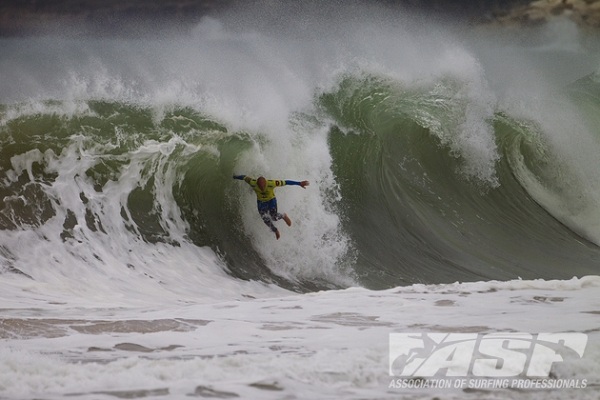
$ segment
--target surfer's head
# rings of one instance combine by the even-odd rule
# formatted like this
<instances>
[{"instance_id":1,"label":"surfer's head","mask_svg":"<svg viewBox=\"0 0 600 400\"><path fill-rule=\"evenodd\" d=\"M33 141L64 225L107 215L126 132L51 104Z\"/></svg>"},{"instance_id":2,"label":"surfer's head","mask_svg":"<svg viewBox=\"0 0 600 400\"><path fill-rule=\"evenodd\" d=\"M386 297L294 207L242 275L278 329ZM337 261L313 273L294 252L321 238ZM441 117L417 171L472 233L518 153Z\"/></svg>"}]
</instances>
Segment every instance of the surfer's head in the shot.
<instances>
[{"instance_id":1,"label":"surfer's head","mask_svg":"<svg viewBox=\"0 0 600 400\"><path fill-rule=\"evenodd\" d=\"M261 191L263 191L266 189L267 181L263 176L259 176L257 180L257 184Z\"/></svg>"}]
</instances>

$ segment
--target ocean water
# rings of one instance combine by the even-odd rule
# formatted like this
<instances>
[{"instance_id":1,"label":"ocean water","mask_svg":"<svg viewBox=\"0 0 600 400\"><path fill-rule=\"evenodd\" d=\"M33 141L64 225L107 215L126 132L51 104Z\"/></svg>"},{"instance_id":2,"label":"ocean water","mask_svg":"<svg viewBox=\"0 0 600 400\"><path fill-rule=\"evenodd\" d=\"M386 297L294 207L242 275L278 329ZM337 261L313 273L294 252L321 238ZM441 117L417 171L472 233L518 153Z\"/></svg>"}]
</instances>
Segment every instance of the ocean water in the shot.
<instances>
[{"instance_id":1,"label":"ocean water","mask_svg":"<svg viewBox=\"0 0 600 400\"><path fill-rule=\"evenodd\" d=\"M0 39L0 297L0 397L13 399L216 398L597 398L600 385L600 156L600 49L598 37L561 18L538 28L469 27L374 4L263 3L220 12L190 28L125 38L80 36L68 30L45 36ZM584 355L553 364L552 378L586 380L584 389L391 388L389 334L404 333L586 333L588 340ZM231 179L233 174L311 181L305 190L292 185L277 190L280 211L291 215L292 227L278 221L282 237L277 241L257 215L254 194L245 183Z\"/></svg>"}]
</instances>

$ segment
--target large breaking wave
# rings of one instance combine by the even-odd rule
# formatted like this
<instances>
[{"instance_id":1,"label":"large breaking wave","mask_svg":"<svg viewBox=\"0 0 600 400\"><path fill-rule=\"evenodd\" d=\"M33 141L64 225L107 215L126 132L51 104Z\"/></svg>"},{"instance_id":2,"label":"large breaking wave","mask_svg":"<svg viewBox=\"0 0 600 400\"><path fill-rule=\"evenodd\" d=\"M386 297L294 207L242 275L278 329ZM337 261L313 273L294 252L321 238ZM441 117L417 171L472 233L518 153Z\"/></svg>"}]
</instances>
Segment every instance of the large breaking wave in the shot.
<instances>
[{"instance_id":1,"label":"large breaking wave","mask_svg":"<svg viewBox=\"0 0 600 400\"><path fill-rule=\"evenodd\" d=\"M596 272L600 251L600 182L597 176L599 86L597 75L588 75L565 87L553 74L520 74L501 65L525 65L531 61L517 49L483 40L465 43L448 32L395 22L378 9L367 9L368 18L357 19L348 10L317 26L279 26L274 15L263 16L262 25L253 28L239 15L205 20L189 36L143 40L56 38L6 39L2 42L11 61L3 61L3 103L0 107L1 240L0 257L3 272L45 282L80 281L125 292L145 280L177 294L179 284L193 282L197 290L217 296L235 280L259 281L301 291L361 284L374 289L418 282L434 283L488 279L564 279ZM312 181L307 191L294 187L279 188L280 208L293 218L293 227L281 227L282 239L276 242L255 211L255 201L247 186L230 178L235 173Z\"/></svg>"}]
</instances>

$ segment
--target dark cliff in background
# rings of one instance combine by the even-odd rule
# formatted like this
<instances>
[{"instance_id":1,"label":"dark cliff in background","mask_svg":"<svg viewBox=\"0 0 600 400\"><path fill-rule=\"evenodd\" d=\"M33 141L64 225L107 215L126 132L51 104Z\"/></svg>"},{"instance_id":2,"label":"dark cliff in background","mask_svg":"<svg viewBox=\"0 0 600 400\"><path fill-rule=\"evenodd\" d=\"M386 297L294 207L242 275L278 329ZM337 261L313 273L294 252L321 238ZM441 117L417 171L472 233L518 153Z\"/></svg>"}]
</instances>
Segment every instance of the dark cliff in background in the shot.
<instances>
[{"instance_id":1,"label":"dark cliff in background","mask_svg":"<svg viewBox=\"0 0 600 400\"><path fill-rule=\"evenodd\" d=\"M67 27L70 34L119 36L126 35L150 34L162 27L177 27L184 29L190 25L199 21L202 17L230 7L242 8L254 0L164 0L160 1L144 0L3 0L0 4L0 35L7 36L34 35L61 32ZM540 0L536 1L516 0L357 0L367 3L378 3L389 7L427 13L473 24L512 24L523 25L538 24L559 15L567 16L583 26L595 28L600 28L600 0ZM349 2L339 1L339 6L344 7ZM281 1L271 1L275 5Z\"/></svg>"}]
</instances>

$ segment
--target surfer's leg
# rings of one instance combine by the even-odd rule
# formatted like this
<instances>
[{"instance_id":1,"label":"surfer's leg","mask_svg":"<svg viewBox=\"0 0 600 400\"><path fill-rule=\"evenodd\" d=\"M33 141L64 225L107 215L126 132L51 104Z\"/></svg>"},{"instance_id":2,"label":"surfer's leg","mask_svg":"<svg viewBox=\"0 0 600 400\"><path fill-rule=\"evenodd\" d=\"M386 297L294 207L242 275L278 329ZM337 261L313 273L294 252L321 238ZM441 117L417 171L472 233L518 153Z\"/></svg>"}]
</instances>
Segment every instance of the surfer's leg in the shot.
<instances>
[{"instance_id":1,"label":"surfer's leg","mask_svg":"<svg viewBox=\"0 0 600 400\"><path fill-rule=\"evenodd\" d=\"M263 221L271 230L276 236L277 241L280 237L280 234L277 228L274 226L273 221L278 220L277 216L276 201L274 202L275 206L275 209L272 208L272 203L274 199L272 201L266 202L262 202L258 201L257 204L259 213Z\"/></svg>"},{"instance_id":2,"label":"surfer's leg","mask_svg":"<svg viewBox=\"0 0 600 400\"><path fill-rule=\"evenodd\" d=\"M284 222L285 221L288 226L291 226L292 222L288 215L285 212L283 215Z\"/></svg>"},{"instance_id":3,"label":"surfer's leg","mask_svg":"<svg viewBox=\"0 0 600 400\"><path fill-rule=\"evenodd\" d=\"M272 219L272 220L276 221L282 219L286 220L286 224L287 222L286 217L288 217L284 214L278 213L277 202L276 198L273 198L273 199L269 201L269 213Z\"/></svg>"},{"instance_id":4,"label":"surfer's leg","mask_svg":"<svg viewBox=\"0 0 600 400\"><path fill-rule=\"evenodd\" d=\"M277 240L280 236L278 229L273 224L274 219L271 214L269 205L269 202L263 202L257 201L257 205L258 211L264 223L268 226L271 231L275 233Z\"/></svg>"},{"instance_id":5,"label":"surfer's leg","mask_svg":"<svg viewBox=\"0 0 600 400\"><path fill-rule=\"evenodd\" d=\"M273 220L270 215L266 213L262 213L261 216L262 219L265 224L274 232L278 229L273 225Z\"/></svg>"},{"instance_id":6,"label":"surfer's leg","mask_svg":"<svg viewBox=\"0 0 600 400\"><path fill-rule=\"evenodd\" d=\"M273 225L273 220L270 215L266 212L265 213L261 213L261 217L264 223L270 228L273 233L275 233L277 239L281 238L280 237L280 234L277 228Z\"/></svg>"},{"instance_id":7,"label":"surfer's leg","mask_svg":"<svg viewBox=\"0 0 600 400\"><path fill-rule=\"evenodd\" d=\"M280 213L278 213L276 209L270 209L269 212L269 214L272 220L276 221L284 218L284 216Z\"/></svg>"},{"instance_id":8,"label":"surfer's leg","mask_svg":"<svg viewBox=\"0 0 600 400\"><path fill-rule=\"evenodd\" d=\"M270 214L273 220L278 220L283 219L288 226L291 226L292 223L291 220L287 214L285 213L282 214L277 212L277 211L272 209Z\"/></svg>"},{"instance_id":9,"label":"surfer's leg","mask_svg":"<svg viewBox=\"0 0 600 400\"><path fill-rule=\"evenodd\" d=\"M273 233L275 233L277 239L281 238L280 237L280 234L278 230L274 225L273 223L273 219L271 217L268 213L262 213L261 216L264 223L270 228Z\"/></svg>"},{"instance_id":10,"label":"surfer's leg","mask_svg":"<svg viewBox=\"0 0 600 400\"><path fill-rule=\"evenodd\" d=\"M272 219L272 220L276 221L282 219L285 221L288 226L291 226L291 220L288 216L288 215L284 213L282 214L278 212L276 197L269 202L269 212Z\"/></svg>"}]
</instances>

